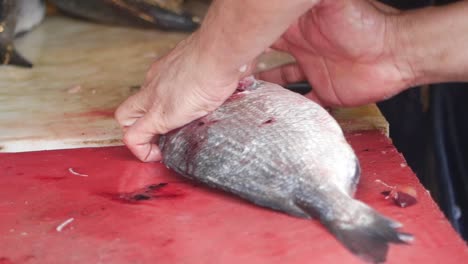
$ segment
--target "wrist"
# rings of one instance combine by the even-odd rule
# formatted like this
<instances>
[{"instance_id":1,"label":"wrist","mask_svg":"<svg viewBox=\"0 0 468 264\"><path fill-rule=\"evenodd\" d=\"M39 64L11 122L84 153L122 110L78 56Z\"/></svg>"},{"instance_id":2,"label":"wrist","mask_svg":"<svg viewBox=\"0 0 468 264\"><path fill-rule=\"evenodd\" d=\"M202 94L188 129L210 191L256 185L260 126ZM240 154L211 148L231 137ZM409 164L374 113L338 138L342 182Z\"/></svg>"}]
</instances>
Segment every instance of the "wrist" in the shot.
<instances>
[{"instance_id":1,"label":"wrist","mask_svg":"<svg viewBox=\"0 0 468 264\"><path fill-rule=\"evenodd\" d=\"M217 48L216 51L210 49L205 46L209 42L210 36L202 35L198 30L193 36L194 47L192 51L194 55L195 65L197 65L197 70L204 79L205 80L209 80L209 85L215 87L228 87L235 88L241 79L251 74L252 74L255 59L246 58L243 60L238 58L244 57L242 52L233 52L231 48Z\"/></svg>"},{"instance_id":2,"label":"wrist","mask_svg":"<svg viewBox=\"0 0 468 264\"><path fill-rule=\"evenodd\" d=\"M456 3L443 6L426 8L412 11L403 12L399 15L395 16L395 36L396 42L394 53L401 66L410 76L408 84L412 86L432 83L462 81L468 81L468 75L467 65L468 57L468 53L464 52L468 38L466 34L468 27L465 17L468 10L468 2L461 1Z\"/></svg>"},{"instance_id":3,"label":"wrist","mask_svg":"<svg viewBox=\"0 0 468 264\"><path fill-rule=\"evenodd\" d=\"M390 16L387 19L387 28L389 36L389 53L394 64L398 70L400 75L400 83L396 89L400 92L401 91L424 82L424 69L422 63L419 59L419 54L422 53L418 44L414 42L413 36L414 26L412 24L411 17L405 12L401 12Z\"/></svg>"},{"instance_id":4,"label":"wrist","mask_svg":"<svg viewBox=\"0 0 468 264\"><path fill-rule=\"evenodd\" d=\"M431 43L427 41L421 31L424 30L421 26L419 19L419 15L417 11L407 11L393 17L394 21L395 42L393 54L395 55L395 60L401 71L407 86L406 88L419 85L426 84L433 81L436 77L430 68L434 62L432 60L434 55L432 50ZM423 9L426 11L432 7Z\"/></svg>"},{"instance_id":5,"label":"wrist","mask_svg":"<svg viewBox=\"0 0 468 264\"><path fill-rule=\"evenodd\" d=\"M210 81L210 85L215 85L221 87L231 85L238 82L243 73L239 70L241 66L234 65L227 60L227 58L223 58L216 54L210 53L206 47L205 44L208 37L201 34L198 30L192 34L187 40L187 52L192 61L192 65L196 66L193 71L197 72L201 79L202 78Z\"/></svg>"}]
</instances>

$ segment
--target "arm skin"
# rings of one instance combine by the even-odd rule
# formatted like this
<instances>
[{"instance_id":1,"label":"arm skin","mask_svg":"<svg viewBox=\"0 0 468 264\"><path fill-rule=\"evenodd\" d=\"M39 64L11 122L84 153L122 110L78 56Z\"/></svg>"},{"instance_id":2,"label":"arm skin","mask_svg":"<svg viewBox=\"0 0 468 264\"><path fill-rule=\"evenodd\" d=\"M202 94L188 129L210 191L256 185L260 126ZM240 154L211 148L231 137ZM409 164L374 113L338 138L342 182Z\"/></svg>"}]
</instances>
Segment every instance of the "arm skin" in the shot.
<instances>
[{"instance_id":1,"label":"arm skin","mask_svg":"<svg viewBox=\"0 0 468 264\"><path fill-rule=\"evenodd\" d=\"M323 105L346 106L355 106L385 100L412 86L440 82L468 81L468 18L468 1L462 1L449 5L402 12L372 0L324 0L304 15L275 43L274 48L288 52L296 58L298 64L291 64L257 74L258 78L281 84L307 80L314 86L314 91L307 96Z\"/></svg>"},{"instance_id":2,"label":"arm skin","mask_svg":"<svg viewBox=\"0 0 468 264\"><path fill-rule=\"evenodd\" d=\"M219 106L229 97L236 88L239 80L242 76L248 73L250 69L243 73L239 70L242 66L251 64L252 60L272 44L288 27L295 20L314 5L319 0L270 0L266 1L250 0L215 0L210 7L206 17L200 29L189 37L177 45L173 50L153 64L147 74L145 82L140 91L126 100L116 111L116 118L124 131L124 142L133 153L142 161L156 161L161 159L161 154L157 145L158 136L205 115Z\"/></svg>"},{"instance_id":3,"label":"arm skin","mask_svg":"<svg viewBox=\"0 0 468 264\"><path fill-rule=\"evenodd\" d=\"M288 0L290 1L278 0L259 1L257 0L221 0L214 1L209 10L201 28L197 34L199 45L200 56L199 60L212 67L212 70L228 71L227 74L236 74L241 66L248 64L253 60L281 36L294 21L318 2L318 0Z\"/></svg>"},{"instance_id":4,"label":"arm skin","mask_svg":"<svg viewBox=\"0 0 468 264\"><path fill-rule=\"evenodd\" d=\"M396 29L399 39L396 52L401 50L401 54L394 53L402 60L406 60L410 68L413 72L414 78L411 84L415 85L444 82L449 82L468 81L468 1L461 1L449 5L434 7L430 7L418 10L405 12L395 18Z\"/></svg>"}]
</instances>

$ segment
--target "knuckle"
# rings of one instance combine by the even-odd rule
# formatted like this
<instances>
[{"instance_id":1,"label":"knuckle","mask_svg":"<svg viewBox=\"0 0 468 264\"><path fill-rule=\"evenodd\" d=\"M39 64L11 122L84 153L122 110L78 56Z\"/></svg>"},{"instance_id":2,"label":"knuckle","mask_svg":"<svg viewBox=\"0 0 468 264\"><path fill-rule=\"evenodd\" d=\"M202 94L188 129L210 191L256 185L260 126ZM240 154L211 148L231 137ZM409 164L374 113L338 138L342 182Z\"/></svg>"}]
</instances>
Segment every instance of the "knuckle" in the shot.
<instances>
[{"instance_id":1,"label":"knuckle","mask_svg":"<svg viewBox=\"0 0 468 264\"><path fill-rule=\"evenodd\" d=\"M114 119L118 122L120 126L124 127L132 125L136 120L144 116L147 111L145 109L142 105L141 97L135 97L136 95L130 97L119 106L114 113Z\"/></svg>"},{"instance_id":2,"label":"knuckle","mask_svg":"<svg viewBox=\"0 0 468 264\"><path fill-rule=\"evenodd\" d=\"M114 117L117 122L121 125L123 125L125 113L125 111L122 107L122 106L118 108L117 108L115 112L114 113Z\"/></svg>"},{"instance_id":3,"label":"knuckle","mask_svg":"<svg viewBox=\"0 0 468 264\"><path fill-rule=\"evenodd\" d=\"M161 116L155 121L153 123L154 130L158 133L156 134L164 134L168 132L172 129L168 122L165 120L167 119L164 115L162 116Z\"/></svg>"},{"instance_id":4,"label":"knuckle","mask_svg":"<svg viewBox=\"0 0 468 264\"><path fill-rule=\"evenodd\" d=\"M124 134L123 139L124 144L131 147L132 146L136 143L135 138L133 132L129 131Z\"/></svg>"}]
</instances>

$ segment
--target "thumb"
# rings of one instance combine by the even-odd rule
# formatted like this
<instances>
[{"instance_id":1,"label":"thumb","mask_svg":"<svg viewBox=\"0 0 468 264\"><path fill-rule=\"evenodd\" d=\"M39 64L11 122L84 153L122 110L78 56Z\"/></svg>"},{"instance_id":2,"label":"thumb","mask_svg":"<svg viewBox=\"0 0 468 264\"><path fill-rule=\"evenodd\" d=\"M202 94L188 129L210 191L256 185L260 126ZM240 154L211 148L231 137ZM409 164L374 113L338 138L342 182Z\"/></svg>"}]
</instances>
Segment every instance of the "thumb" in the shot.
<instances>
[{"instance_id":1,"label":"thumb","mask_svg":"<svg viewBox=\"0 0 468 264\"><path fill-rule=\"evenodd\" d=\"M278 51L289 52L289 45L284 36L282 36L269 47L272 49Z\"/></svg>"},{"instance_id":2,"label":"thumb","mask_svg":"<svg viewBox=\"0 0 468 264\"><path fill-rule=\"evenodd\" d=\"M168 131L163 124L159 120L155 118L153 113L150 112L145 115L137 120L134 124L128 127L125 132L123 140L126 145L135 156L139 159L144 162L149 162L158 161L162 159L162 155L158 145L159 139L159 135L167 132Z\"/></svg>"},{"instance_id":3,"label":"thumb","mask_svg":"<svg viewBox=\"0 0 468 264\"><path fill-rule=\"evenodd\" d=\"M300 67L297 63L293 63L289 64L286 64L266 71L260 72L255 75L256 78L281 85L285 85L289 83L299 82L306 80L306 76Z\"/></svg>"}]
</instances>

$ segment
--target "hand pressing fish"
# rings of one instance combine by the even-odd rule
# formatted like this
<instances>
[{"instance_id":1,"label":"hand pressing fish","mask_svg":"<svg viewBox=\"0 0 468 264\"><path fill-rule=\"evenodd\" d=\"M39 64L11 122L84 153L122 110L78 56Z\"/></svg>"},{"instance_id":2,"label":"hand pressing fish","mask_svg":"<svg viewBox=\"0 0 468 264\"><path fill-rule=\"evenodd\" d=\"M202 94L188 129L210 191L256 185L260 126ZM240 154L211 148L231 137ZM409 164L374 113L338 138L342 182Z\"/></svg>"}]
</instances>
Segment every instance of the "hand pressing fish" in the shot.
<instances>
[{"instance_id":1,"label":"hand pressing fish","mask_svg":"<svg viewBox=\"0 0 468 264\"><path fill-rule=\"evenodd\" d=\"M27 60L19 53L16 50L13 43L15 36L28 31L41 22L45 15L45 7L42 0L0 0L0 62L4 65L14 65L22 67L32 67L32 63Z\"/></svg>"},{"instance_id":2,"label":"hand pressing fish","mask_svg":"<svg viewBox=\"0 0 468 264\"><path fill-rule=\"evenodd\" d=\"M192 31L199 27L198 18L192 16L183 10L183 0L49 0L53 3L61 10L72 15L98 22L117 25L123 25L147 27L154 27L165 30Z\"/></svg>"},{"instance_id":3,"label":"hand pressing fish","mask_svg":"<svg viewBox=\"0 0 468 264\"><path fill-rule=\"evenodd\" d=\"M192 179L237 195L258 205L281 211L294 216L305 218L316 218L350 251L369 261L377 263L385 262L389 243L402 244L412 240L413 236L397 231L401 224L383 216L365 204L352 198L360 176L359 163L352 149L346 141L338 124L322 107L303 97L274 84L246 79L236 92L220 107L210 114L164 136L159 139L164 163L182 175Z\"/></svg>"}]
</instances>

